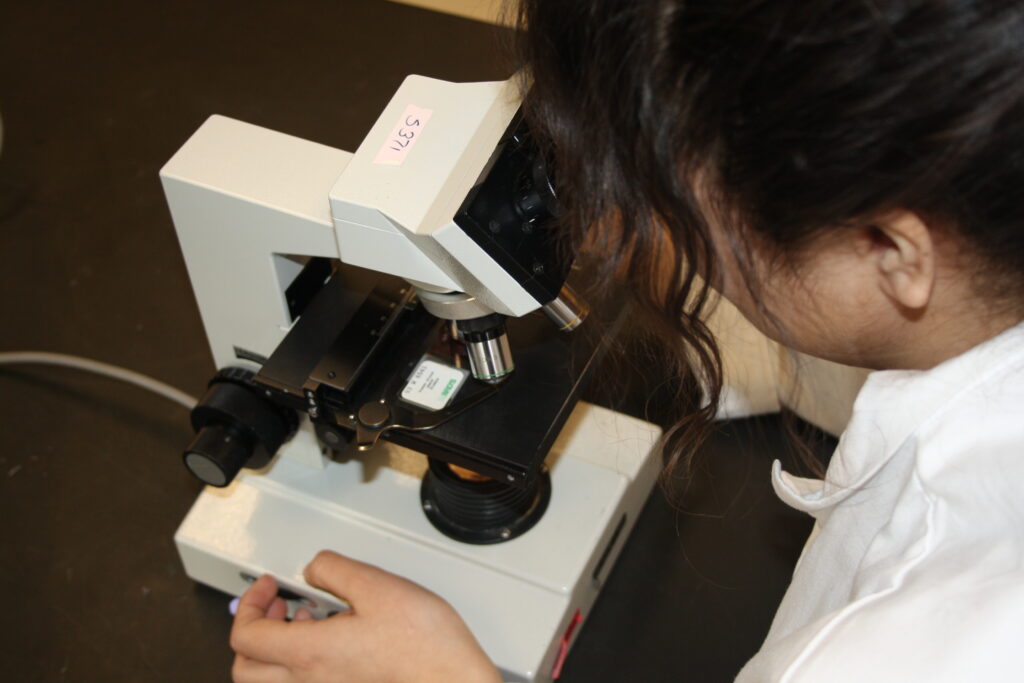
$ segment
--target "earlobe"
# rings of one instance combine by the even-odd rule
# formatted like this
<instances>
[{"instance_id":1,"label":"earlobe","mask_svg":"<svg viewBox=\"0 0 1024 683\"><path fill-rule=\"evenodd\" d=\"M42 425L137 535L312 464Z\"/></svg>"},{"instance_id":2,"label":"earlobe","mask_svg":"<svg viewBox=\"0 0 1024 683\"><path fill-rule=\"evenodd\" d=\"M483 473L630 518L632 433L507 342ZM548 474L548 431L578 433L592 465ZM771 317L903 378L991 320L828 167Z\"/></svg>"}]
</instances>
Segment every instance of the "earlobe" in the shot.
<instances>
[{"instance_id":1,"label":"earlobe","mask_svg":"<svg viewBox=\"0 0 1024 683\"><path fill-rule=\"evenodd\" d=\"M935 256L932 235L928 226L916 213L908 211L897 211L875 223L875 228L878 232L876 263L881 287L884 293L905 309L919 310L925 308L930 301L935 279Z\"/></svg>"}]
</instances>

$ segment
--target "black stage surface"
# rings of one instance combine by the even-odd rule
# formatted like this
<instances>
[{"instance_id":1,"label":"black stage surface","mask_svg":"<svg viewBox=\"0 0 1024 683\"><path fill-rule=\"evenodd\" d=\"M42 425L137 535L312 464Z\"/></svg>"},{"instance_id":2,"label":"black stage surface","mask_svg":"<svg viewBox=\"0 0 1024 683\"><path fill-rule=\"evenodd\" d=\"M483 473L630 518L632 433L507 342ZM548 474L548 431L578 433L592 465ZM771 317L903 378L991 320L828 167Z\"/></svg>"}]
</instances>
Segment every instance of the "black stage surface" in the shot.
<instances>
[{"instance_id":1,"label":"black stage surface","mask_svg":"<svg viewBox=\"0 0 1024 683\"><path fill-rule=\"evenodd\" d=\"M268 2L63 3L6 1L0 10L0 105L4 126L0 180L0 350L35 349L77 354L135 369L197 394L214 371L158 179L158 170L206 117L215 112L343 149L354 149L404 76L411 72L458 81L503 78L508 71L499 57L497 28L376 0ZM5 681L225 681L229 675L227 598L184 577L171 536L200 487L183 469L178 455L191 434L183 408L117 382L58 368L0 367L0 660ZM702 455L680 513L655 492L566 664L564 683L615 681L730 681L764 636L810 523L775 500L768 484L770 461L787 451L779 420L768 418L725 425ZM639 406L646 398L640 391L630 398Z\"/></svg>"}]
</instances>

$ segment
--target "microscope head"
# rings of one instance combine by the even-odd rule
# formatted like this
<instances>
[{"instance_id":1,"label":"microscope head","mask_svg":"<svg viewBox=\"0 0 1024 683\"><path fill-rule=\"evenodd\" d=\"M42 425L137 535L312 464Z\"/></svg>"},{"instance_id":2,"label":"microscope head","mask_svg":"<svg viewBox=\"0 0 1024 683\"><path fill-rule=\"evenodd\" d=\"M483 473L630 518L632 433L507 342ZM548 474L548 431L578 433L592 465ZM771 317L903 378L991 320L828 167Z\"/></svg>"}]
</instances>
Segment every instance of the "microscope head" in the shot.
<instances>
[{"instance_id":1,"label":"microscope head","mask_svg":"<svg viewBox=\"0 0 1024 683\"><path fill-rule=\"evenodd\" d=\"M474 375L484 381L501 382L513 368L503 317L519 317L542 307L561 329L575 329L585 314L565 284L570 263L560 252L551 227L557 211L555 194L543 155L535 146L519 114L519 91L514 81L458 84L412 75L404 81L330 191L331 212L342 262L402 277L416 288L422 305L435 316L455 322L458 336L466 342Z\"/></svg>"}]
</instances>

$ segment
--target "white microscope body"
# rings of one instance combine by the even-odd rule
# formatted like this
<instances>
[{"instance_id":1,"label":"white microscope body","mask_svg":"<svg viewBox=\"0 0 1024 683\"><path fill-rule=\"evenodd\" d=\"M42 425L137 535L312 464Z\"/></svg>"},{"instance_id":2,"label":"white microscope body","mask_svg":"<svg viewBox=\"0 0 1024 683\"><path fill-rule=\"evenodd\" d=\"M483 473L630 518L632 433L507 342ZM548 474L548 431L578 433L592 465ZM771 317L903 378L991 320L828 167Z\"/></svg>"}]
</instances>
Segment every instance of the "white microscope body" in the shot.
<instances>
[{"instance_id":1,"label":"white microscope body","mask_svg":"<svg viewBox=\"0 0 1024 683\"><path fill-rule=\"evenodd\" d=\"M232 595L242 594L252 577L270 572L293 599L323 617L346 607L338 598L313 589L302 580L302 569L319 549L332 549L407 577L440 594L457 609L508 681L546 681L557 678L570 643L585 620L655 481L659 466L655 445L661 433L654 425L581 402L567 421L545 462L553 487L548 509L532 529L506 542L479 546L455 541L438 531L425 517L418 493L426 457L383 441L365 455L335 459L319 444L307 418L264 470L243 470L227 488L205 488L174 537L189 576ZM461 293L483 311L518 317L539 309L543 304L451 220L477 180L519 107L515 87L507 82L453 84L412 75L403 84L354 154L215 115L205 122L160 173L216 366L259 369L294 325L285 293L309 257L322 257L401 277L425 293Z\"/></svg>"}]
</instances>

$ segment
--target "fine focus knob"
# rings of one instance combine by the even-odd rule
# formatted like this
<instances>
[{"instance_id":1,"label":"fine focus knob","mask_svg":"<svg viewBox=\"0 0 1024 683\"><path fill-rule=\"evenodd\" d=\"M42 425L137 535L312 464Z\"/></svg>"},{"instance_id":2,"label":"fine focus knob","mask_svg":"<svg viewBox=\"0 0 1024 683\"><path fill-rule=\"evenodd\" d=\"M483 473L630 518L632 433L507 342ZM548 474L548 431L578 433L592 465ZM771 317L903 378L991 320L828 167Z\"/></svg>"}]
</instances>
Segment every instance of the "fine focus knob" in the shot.
<instances>
[{"instance_id":1,"label":"fine focus knob","mask_svg":"<svg viewBox=\"0 0 1024 683\"><path fill-rule=\"evenodd\" d=\"M223 487L230 483L252 455L253 447L237 430L222 424L213 424L199 430L187 448L184 457L185 466L198 478L205 483L217 487Z\"/></svg>"},{"instance_id":2,"label":"fine focus knob","mask_svg":"<svg viewBox=\"0 0 1024 683\"><path fill-rule=\"evenodd\" d=\"M253 374L238 368L229 368L222 371L211 381L207 391L191 413L191 420L196 434L183 455L184 462L189 471L206 484L218 487L228 486L243 466L260 467L267 463L280 446L295 430L297 423L295 411L273 404L252 381Z\"/></svg>"}]
</instances>

